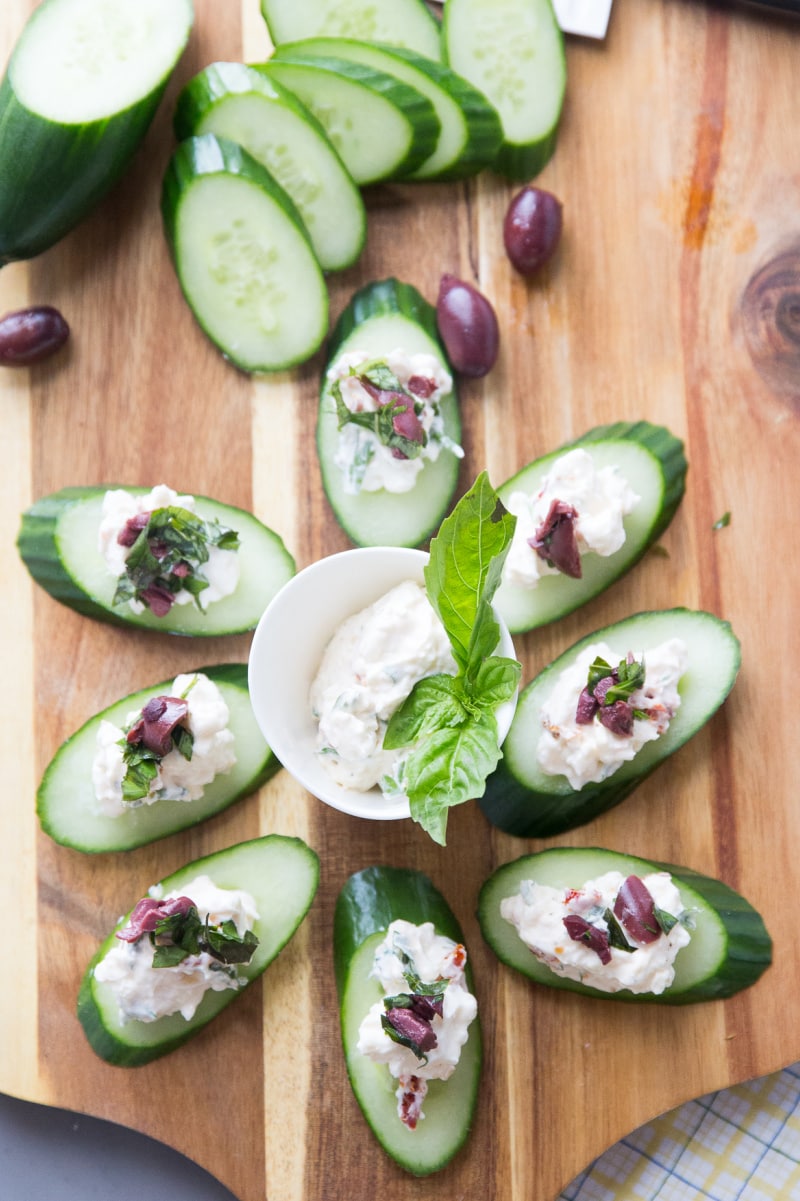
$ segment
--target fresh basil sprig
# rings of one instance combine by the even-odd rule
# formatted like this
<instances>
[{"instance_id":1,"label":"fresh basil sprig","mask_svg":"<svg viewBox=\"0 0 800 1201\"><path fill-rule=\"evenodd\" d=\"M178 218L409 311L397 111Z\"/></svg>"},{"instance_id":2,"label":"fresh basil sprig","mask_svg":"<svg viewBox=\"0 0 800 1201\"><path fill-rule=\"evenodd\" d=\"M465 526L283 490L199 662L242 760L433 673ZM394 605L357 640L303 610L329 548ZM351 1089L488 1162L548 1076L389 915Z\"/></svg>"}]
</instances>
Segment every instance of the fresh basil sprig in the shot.
<instances>
[{"instance_id":1,"label":"fresh basil sprig","mask_svg":"<svg viewBox=\"0 0 800 1201\"><path fill-rule=\"evenodd\" d=\"M514 659L494 655L501 634L491 606L517 519L505 510L484 471L442 524L431 546L425 577L427 595L447 634L458 669L456 676L438 675L420 680L389 722L383 743L384 749L399 749L414 744L402 767L403 786L409 798L411 815L437 842L444 846L448 808L483 795L486 779L501 758L495 709L515 694L522 666Z\"/></svg>"}]
</instances>

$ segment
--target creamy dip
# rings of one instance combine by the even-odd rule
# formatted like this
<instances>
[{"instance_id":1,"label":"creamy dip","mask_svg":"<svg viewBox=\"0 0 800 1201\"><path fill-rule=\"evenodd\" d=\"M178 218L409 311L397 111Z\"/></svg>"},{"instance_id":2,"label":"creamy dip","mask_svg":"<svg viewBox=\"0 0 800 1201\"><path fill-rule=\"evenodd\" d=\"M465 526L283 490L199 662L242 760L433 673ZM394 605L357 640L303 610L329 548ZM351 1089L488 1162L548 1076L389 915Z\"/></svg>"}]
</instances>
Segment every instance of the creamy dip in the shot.
<instances>
[{"instance_id":1,"label":"creamy dip","mask_svg":"<svg viewBox=\"0 0 800 1201\"><path fill-rule=\"evenodd\" d=\"M593 552L604 557L612 555L625 544L624 517L631 513L640 500L615 465L597 469L590 454L582 448L575 448L555 460L534 495L517 490L509 496L505 507L518 518L513 538L504 567L503 578L505 582L527 588L536 588L541 576L560 573L528 543L544 522L554 501L561 501L575 510L574 527L579 554Z\"/></svg>"},{"instance_id":2,"label":"creamy dip","mask_svg":"<svg viewBox=\"0 0 800 1201\"><path fill-rule=\"evenodd\" d=\"M655 740L664 733L681 702L678 685L688 666L688 649L681 639L672 639L644 653L645 684L630 695L629 702L635 709L648 711L649 717L635 719L631 735L621 735L610 730L598 720L583 724L577 722L576 715L579 697L587 682L590 665L598 656L614 666L626 657L627 651L614 651L605 643L593 644L584 649L560 675L540 714L542 729L537 748L537 763L545 774L566 776L572 788L578 790L589 782L600 782L610 776L624 763L632 759L646 743Z\"/></svg>"},{"instance_id":3,"label":"creamy dip","mask_svg":"<svg viewBox=\"0 0 800 1201\"><path fill-rule=\"evenodd\" d=\"M205 952L188 956L176 966L152 968L154 946L147 934L133 942L117 941L94 969L94 979L110 988L118 1005L121 1021L151 1022L178 1012L188 1021L193 1017L206 992L239 989L247 979L238 975L234 966L225 965ZM219 927L227 920L233 921L240 936L251 930L259 916L254 898L243 890L218 888L206 874L195 878L178 890L164 893L160 885L150 888L149 895L162 901L185 895L192 900L201 919Z\"/></svg>"},{"instance_id":4,"label":"creamy dip","mask_svg":"<svg viewBox=\"0 0 800 1201\"><path fill-rule=\"evenodd\" d=\"M426 443L418 456L411 458L397 457L389 447L383 445L375 433L359 425L348 423L340 428L334 462L342 473L345 493L353 494L383 490L394 493L411 491L426 462L436 461L443 448L461 458L465 452L445 433L440 401L452 391L452 379L435 355L425 353L409 354L403 349L394 349L382 359L406 392L413 377L427 381L431 389L428 396L414 395L415 410L426 436ZM353 350L343 354L330 366L327 377L330 382L339 382L343 402L351 412L376 412L379 402L359 382L358 369L376 360L365 351Z\"/></svg>"},{"instance_id":5,"label":"creamy dip","mask_svg":"<svg viewBox=\"0 0 800 1201\"><path fill-rule=\"evenodd\" d=\"M679 950L690 942L691 938L679 891L666 871L649 874L641 878L658 908L677 920L670 931L650 942L638 943L626 932L625 937L632 950L609 946L610 962L603 964L597 952L583 942L570 938L564 923L564 917L579 916L599 930L608 933L605 911L612 910L625 877L619 872L611 871L574 889L555 888L528 880L522 882L517 894L502 900L500 908L502 917L515 927L519 936L537 958L556 974L609 993L626 989L634 993L661 994L674 980L674 963Z\"/></svg>"},{"instance_id":6,"label":"creamy dip","mask_svg":"<svg viewBox=\"0 0 800 1201\"><path fill-rule=\"evenodd\" d=\"M318 723L317 752L324 769L343 787L367 791L395 772L403 752L383 751L383 739L389 721L419 679L436 674L455 674L457 669L447 636L422 587L413 581L404 581L373 604L342 622L327 646L310 693L311 710Z\"/></svg>"},{"instance_id":7,"label":"creamy dip","mask_svg":"<svg viewBox=\"0 0 800 1201\"><path fill-rule=\"evenodd\" d=\"M188 711L184 724L193 737L192 756L189 761L176 749L172 749L160 762L147 796L132 802L123 801L122 784L126 769L123 758L124 731L111 722L103 720L98 728L96 752L92 767L96 811L110 817L120 816L133 806L149 805L161 800L193 801L203 796L205 788L219 775L230 771L236 762L234 733L229 729L229 710L217 685L202 673L178 675L171 687L170 695L187 699ZM126 724L129 728L140 716L139 711L128 715Z\"/></svg>"},{"instance_id":8,"label":"creamy dip","mask_svg":"<svg viewBox=\"0 0 800 1201\"><path fill-rule=\"evenodd\" d=\"M98 548L111 574L118 578L124 574L126 562L132 548L120 544L118 539L126 524L131 518L163 508L172 507L183 508L196 515L197 511L195 497L188 495L181 495L165 485L157 485L148 494L134 495L123 489L110 490L103 496L102 517L98 532ZM203 607L233 593L238 585L240 569L238 552L210 545L208 549L209 559L202 566L203 574L209 585L200 593ZM195 599L188 590L182 589L173 595L173 604L190 604ZM146 606L135 598L128 602L133 612L138 614L145 611Z\"/></svg>"},{"instance_id":9,"label":"creamy dip","mask_svg":"<svg viewBox=\"0 0 800 1201\"><path fill-rule=\"evenodd\" d=\"M397 1079L398 1115L412 1130L418 1119L425 1117L421 1110L429 1079L446 1080L452 1075L468 1037L468 1027L477 1015L477 1001L467 988L465 974L466 952L463 946L444 936L436 934L433 923L414 924L403 920L396 920L390 924L384 939L376 949L371 975L379 982L385 998L414 992L407 974L410 970L425 985L443 981L442 1013L429 1021L437 1042L421 1059L413 1050L394 1041L382 1026L381 1018L387 1012L383 1000L374 1004L360 1025L357 1050L374 1061L386 1065L392 1077Z\"/></svg>"}]
</instances>

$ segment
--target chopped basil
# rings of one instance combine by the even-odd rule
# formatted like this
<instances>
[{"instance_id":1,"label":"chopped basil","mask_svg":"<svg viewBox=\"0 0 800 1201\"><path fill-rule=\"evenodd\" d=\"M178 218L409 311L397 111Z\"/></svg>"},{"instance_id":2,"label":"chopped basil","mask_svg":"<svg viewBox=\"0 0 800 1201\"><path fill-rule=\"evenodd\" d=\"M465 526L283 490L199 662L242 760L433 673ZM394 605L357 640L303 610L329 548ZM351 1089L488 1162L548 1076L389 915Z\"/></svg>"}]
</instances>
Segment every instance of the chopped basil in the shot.
<instances>
[{"instance_id":1,"label":"chopped basil","mask_svg":"<svg viewBox=\"0 0 800 1201\"><path fill-rule=\"evenodd\" d=\"M663 932L667 934L682 920L677 916L657 906L654 906L654 915L658 924Z\"/></svg>"},{"instance_id":2,"label":"chopped basil","mask_svg":"<svg viewBox=\"0 0 800 1201\"><path fill-rule=\"evenodd\" d=\"M608 940L610 946L626 952L631 953L635 951L637 947L628 942L622 927L611 909L607 908L603 914L603 918L607 925L608 929Z\"/></svg>"},{"instance_id":3,"label":"chopped basil","mask_svg":"<svg viewBox=\"0 0 800 1201\"><path fill-rule=\"evenodd\" d=\"M258 937L250 930L240 936L234 922L228 919L219 926L214 926L201 920L197 908L193 906L185 913L177 913L158 921L154 932L150 937L154 945L153 968L176 966L189 956L205 952L220 963L226 965L248 963L258 945Z\"/></svg>"},{"instance_id":4,"label":"chopped basil","mask_svg":"<svg viewBox=\"0 0 800 1201\"><path fill-rule=\"evenodd\" d=\"M423 432L421 442L414 441L397 432L394 425L395 418L406 411L407 403L402 397L396 396L373 411L361 411L355 412L349 409L342 398L340 382L336 380L331 390L336 403L339 430L348 424L354 424L370 431L382 445L392 450L397 450L407 459L418 458L427 442L427 435Z\"/></svg>"},{"instance_id":5,"label":"chopped basil","mask_svg":"<svg viewBox=\"0 0 800 1201\"><path fill-rule=\"evenodd\" d=\"M727 527L731 521L731 511L726 511L722 516L713 523L712 530L716 531Z\"/></svg>"}]
</instances>

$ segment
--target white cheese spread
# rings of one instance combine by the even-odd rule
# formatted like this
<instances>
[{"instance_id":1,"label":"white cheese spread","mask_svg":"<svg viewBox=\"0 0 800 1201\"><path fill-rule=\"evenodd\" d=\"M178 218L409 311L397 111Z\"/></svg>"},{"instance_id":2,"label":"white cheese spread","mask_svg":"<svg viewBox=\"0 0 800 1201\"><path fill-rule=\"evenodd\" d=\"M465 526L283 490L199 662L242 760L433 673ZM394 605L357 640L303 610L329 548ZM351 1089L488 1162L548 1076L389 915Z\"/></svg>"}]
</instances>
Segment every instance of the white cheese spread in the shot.
<instances>
[{"instance_id":1,"label":"white cheese spread","mask_svg":"<svg viewBox=\"0 0 800 1201\"><path fill-rule=\"evenodd\" d=\"M671 639L644 652L645 684L630 695L629 702L635 709L648 711L649 717L634 719L632 734L624 735L613 732L596 719L587 724L579 724L576 719L578 700L587 682L590 665L597 656L614 666L627 656L627 648L621 652L613 650L605 643L596 643L585 648L561 674L541 711L542 732L537 747L537 762L542 771L549 775L564 775L573 789L578 790L589 782L601 782L611 775L625 762L633 759L643 746L663 734L681 703L678 685L688 666L688 649L681 639Z\"/></svg>"},{"instance_id":2,"label":"white cheese spread","mask_svg":"<svg viewBox=\"0 0 800 1201\"><path fill-rule=\"evenodd\" d=\"M374 432L357 424L347 423L340 429L334 463L343 474L344 491L349 494L382 490L394 493L410 492L426 462L435 461L443 449L463 458L463 450L446 435L440 408L441 399L452 391L452 379L435 355L425 353L409 354L401 349L395 349L382 360L407 392L409 380L416 376L433 384L429 397L415 396L415 410L426 436L426 443L419 455L410 459L394 456L392 449L382 444ZM329 368L327 377L330 382L339 382L343 402L351 412L376 412L379 402L359 383L357 369L376 360L366 351L355 350L344 353Z\"/></svg>"},{"instance_id":3,"label":"white cheese spread","mask_svg":"<svg viewBox=\"0 0 800 1201\"><path fill-rule=\"evenodd\" d=\"M389 721L419 679L436 674L455 674L457 669L447 636L422 587L412 581L404 581L367 608L345 620L328 643L310 693L311 711L318 722L317 751L324 768L341 786L367 791L395 772L401 753L383 750L383 739Z\"/></svg>"},{"instance_id":4,"label":"white cheese spread","mask_svg":"<svg viewBox=\"0 0 800 1201\"><path fill-rule=\"evenodd\" d=\"M118 579L125 571L125 564L131 548L118 543L118 536L131 518L166 507L180 507L196 515L196 502L193 496L179 494L164 484L155 486L148 494L134 495L123 489L110 490L105 494L102 507L102 517L98 532L98 548L111 574ZM240 569L238 552L211 545L208 549L209 559L202 566L203 575L209 583L199 596L204 607L233 593L238 585ZM182 589L173 596L173 604L189 604L195 599L188 590ZM129 602L131 610L138 614L144 612L146 605L132 598Z\"/></svg>"},{"instance_id":5,"label":"white cheese spread","mask_svg":"<svg viewBox=\"0 0 800 1201\"><path fill-rule=\"evenodd\" d=\"M608 466L597 469L590 454L579 446L555 460L534 495L515 490L509 497L505 507L518 518L513 538L504 567L503 582L527 588L535 588L543 575L559 574L529 543L547 517L552 503L559 500L576 510L574 527L579 553L593 552L604 557L612 555L622 547L625 541L624 517L632 512L640 498L630 487L617 466Z\"/></svg>"},{"instance_id":6,"label":"white cheese spread","mask_svg":"<svg viewBox=\"0 0 800 1201\"><path fill-rule=\"evenodd\" d=\"M109 987L119 1008L120 1021L151 1022L178 1012L188 1021L193 1017L206 992L239 989L247 979L238 975L234 966L224 965L206 952L188 956L176 966L152 968L154 947L149 936L145 934L135 942L117 941L94 969L94 979ZM200 875L180 889L164 894L160 886L150 888L150 895L161 901L187 895L193 902L201 919L219 927L227 920L233 921L240 936L251 930L259 916L254 898L243 890L218 888L207 875Z\"/></svg>"},{"instance_id":7,"label":"white cheese spread","mask_svg":"<svg viewBox=\"0 0 800 1201\"><path fill-rule=\"evenodd\" d=\"M467 988L465 974L466 952L463 946L442 935L437 935L431 922L418 925L398 919L390 924L384 939L376 949L372 974L387 997L413 993L414 989L404 973L411 971L424 984L446 981L442 997L442 1014L433 1016L430 1022L437 1044L427 1051L423 1060L410 1048L395 1042L384 1029L380 1018L387 1012L383 1001L376 1002L361 1022L356 1050L378 1063L386 1064L392 1077L398 1079L398 1115L413 1129L417 1119L424 1117L421 1108L429 1079L446 1080L452 1075L468 1037L468 1028L477 1015L477 1001ZM409 1093L415 1097L411 1105L412 1119L409 1123Z\"/></svg>"},{"instance_id":8,"label":"white cheese spread","mask_svg":"<svg viewBox=\"0 0 800 1201\"><path fill-rule=\"evenodd\" d=\"M574 889L555 888L529 880L523 881L517 894L503 899L500 908L501 916L515 927L521 939L538 959L556 974L609 993L625 989L637 994L645 993L660 994L674 981L676 954L691 940L680 894L668 872L651 873L641 878L657 907L678 920L671 930L650 942L637 943L623 930L626 940L633 950L609 946L610 961L603 964L597 952L583 941L570 938L563 919L574 914L602 931L608 932L608 924L603 915L608 910L613 911L616 898L625 877L619 872L611 871Z\"/></svg>"},{"instance_id":9,"label":"white cheese spread","mask_svg":"<svg viewBox=\"0 0 800 1201\"><path fill-rule=\"evenodd\" d=\"M109 817L119 817L133 806L152 804L160 800L193 801L202 797L206 786L220 774L230 771L236 762L234 733L229 729L229 710L217 685L202 673L179 675L172 684L170 695L187 699L188 711L184 724L193 737L192 756L188 761L175 747L161 760L147 796L132 802L123 802L122 783L126 770L123 758L124 731L107 720L101 721L97 736L97 748L92 767L92 780L95 797L95 811ZM126 725L130 726L141 716L139 711L128 715Z\"/></svg>"}]
</instances>

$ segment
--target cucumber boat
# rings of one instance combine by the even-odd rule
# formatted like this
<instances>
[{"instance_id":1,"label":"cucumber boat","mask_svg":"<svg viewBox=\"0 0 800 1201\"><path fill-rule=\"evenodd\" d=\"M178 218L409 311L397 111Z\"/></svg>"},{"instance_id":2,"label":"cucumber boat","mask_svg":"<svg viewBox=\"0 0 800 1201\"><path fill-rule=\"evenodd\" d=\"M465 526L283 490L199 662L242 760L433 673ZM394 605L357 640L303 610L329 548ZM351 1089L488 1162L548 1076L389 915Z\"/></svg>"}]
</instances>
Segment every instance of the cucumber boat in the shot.
<instances>
[{"instance_id":1,"label":"cucumber boat","mask_svg":"<svg viewBox=\"0 0 800 1201\"><path fill-rule=\"evenodd\" d=\"M533 588L504 579L494 601L512 633L524 632L564 617L594 597L628 572L668 528L684 495L687 467L683 443L664 427L639 420L631 423L620 422L593 428L574 441L528 464L497 489L505 505L516 492L534 496L556 462L576 447L588 453L595 471L616 470L640 498L634 509L623 518L625 540L621 547L608 557L593 553L582 554L580 579L562 573L542 576Z\"/></svg>"},{"instance_id":2,"label":"cucumber boat","mask_svg":"<svg viewBox=\"0 0 800 1201\"><path fill-rule=\"evenodd\" d=\"M164 879L148 896L183 892L197 879L206 875L217 889L244 890L254 900L257 916L251 929L258 942L249 960L235 963L240 985L220 991L207 990L192 1017L187 1019L179 1011L152 1020L124 1019L110 982L96 978L97 967L118 943L117 935L129 925L134 909L118 921L91 961L82 979L76 1012L92 1049L103 1059L116 1066L131 1067L143 1065L178 1048L211 1021L261 975L295 933L314 900L319 878L319 857L302 840L273 834L236 845L195 861Z\"/></svg>"},{"instance_id":3,"label":"cucumber boat","mask_svg":"<svg viewBox=\"0 0 800 1201\"><path fill-rule=\"evenodd\" d=\"M238 537L239 579L234 591L209 605L204 613L196 604L175 604L161 617L147 607L136 613L127 600L114 601L120 579L112 572L98 547L98 535L103 517L103 499L113 486L68 487L40 499L23 514L17 544L21 557L34 580L59 602L87 616L110 623L191 636L214 636L252 631L272 598L294 573L296 563L279 536L246 511L203 497L195 497L198 518L211 527L232 530ZM151 490L137 486L125 489L132 497L145 497Z\"/></svg>"},{"instance_id":4,"label":"cucumber boat","mask_svg":"<svg viewBox=\"0 0 800 1201\"><path fill-rule=\"evenodd\" d=\"M173 70L188 41L193 22L192 0L139 0L134 6L122 0L109 0L103 6L101 20L91 0L44 0L31 15L15 46L0 91L0 264L37 255L56 243L92 209L124 172L148 129Z\"/></svg>"},{"instance_id":5,"label":"cucumber boat","mask_svg":"<svg viewBox=\"0 0 800 1201\"><path fill-rule=\"evenodd\" d=\"M421 1177L442 1169L460 1149L468 1136L478 1093L481 1065L481 1038L478 1018L470 1025L468 1038L454 1072L447 1080L431 1080L424 1102L425 1119L411 1131L399 1119L395 1091L396 1082L384 1063L377 1063L358 1051L359 1027L372 1006L383 999L382 987L371 974L376 948L381 944L391 923L399 919L417 925L432 923L436 933L463 945L463 935L449 905L427 877L418 871L383 866L367 868L348 878L337 900L334 918L334 958L341 1019L341 1030L349 1080L366 1120L382 1147L403 1169Z\"/></svg>"},{"instance_id":6,"label":"cucumber boat","mask_svg":"<svg viewBox=\"0 0 800 1201\"><path fill-rule=\"evenodd\" d=\"M317 449L325 492L339 523L356 545L380 545L417 546L437 529L450 504L459 481L461 428L457 394L449 363L437 331L435 310L412 285L391 278L370 283L356 293L342 313L329 340L326 366L322 376L317 426ZM348 464L339 464L341 410L337 408L332 371L343 356L363 354L367 362L384 362L387 356L398 350L409 356L432 355L440 371L450 376L450 387L437 403L440 432L437 458L421 455L418 461L423 463L410 490L395 493L382 487L375 490L355 489L348 479ZM355 454L368 455L369 446L357 447Z\"/></svg>"},{"instance_id":7,"label":"cucumber boat","mask_svg":"<svg viewBox=\"0 0 800 1201\"><path fill-rule=\"evenodd\" d=\"M43 830L57 843L88 853L126 851L170 835L208 819L259 788L281 767L261 734L250 704L246 665L233 663L199 668L189 676L201 673L216 685L229 712L228 728L234 736L235 764L204 787L201 796L192 800L160 799L150 804L127 804L124 812L110 816L100 810L93 784L93 764L98 751L98 732L103 721L125 730L131 714L139 714L153 698L174 694L169 680L128 695L89 719L59 748L46 769L37 792L37 812Z\"/></svg>"},{"instance_id":8,"label":"cucumber boat","mask_svg":"<svg viewBox=\"0 0 800 1201\"><path fill-rule=\"evenodd\" d=\"M736 679L741 659L740 644L728 623L707 612L679 608L641 613L589 634L560 655L523 689L504 747L504 756L488 780L486 790L478 804L490 821L505 832L527 838L548 837L587 823L625 799L649 774L690 739L708 721L725 700ZM596 643L609 643L621 660L630 652L647 663L648 653L672 639L680 639L686 645L688 665L678 684L680 703L664 732L644 745L604 779L574 788L565 774L547 774L538 760L539 744L545 736L541 715L563 672L571 669L580 655Z\"/></svg>"},{"instance_id":9,"label":"cucumber boat","mask_svg":"<svg viewBox=\"0 0 800 1201\"><path fill-rule=\"evenodd\" d=\"M484 938L501 961L538 984L611 1000L678 1005L726 998L754 984L771 963L772 943L761 916L747 900L721 881L681 866L647 860L597 847L561 847L527 855L500 867L484 884L479 895L478 916ZM660 993L603 990L555 973L520 939L514 924L501 915L501 902L518 894L527 880L559 890L580 890L587 881L597 879L609 872L619 872L624 877L636 876L641 879L655 872L668 872L678 890L690 931L690 942L678 950L674 963L674 980Z\"/></svg>"}]
</instances>

